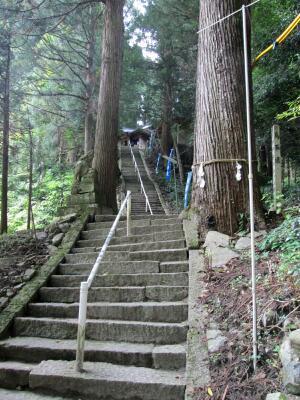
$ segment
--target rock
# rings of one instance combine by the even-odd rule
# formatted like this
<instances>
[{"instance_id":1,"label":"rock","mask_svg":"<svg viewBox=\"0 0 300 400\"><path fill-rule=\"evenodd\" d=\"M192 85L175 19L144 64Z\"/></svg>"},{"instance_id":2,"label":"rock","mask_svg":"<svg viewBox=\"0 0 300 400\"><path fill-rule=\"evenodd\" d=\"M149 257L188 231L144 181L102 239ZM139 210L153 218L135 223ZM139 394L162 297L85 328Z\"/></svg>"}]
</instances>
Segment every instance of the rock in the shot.
<instances>
[{"instance_id":1,"label":"rock","mask_svg":"<svg viewBox=\"0 0 300 400\"><path fill-rule=\"evenodd\" d=\"M229 246L230 240L230 236L220 233L216 231L209 231L206 237L205 244L204 242L204 247L225 247Z\"/></svg>"},{"instance_id":2,"label":"rock","mask_svg":"<svg viewBox=\"0 0 300 400\"><path fill-rule=\"evenodd\" d=\"M36 232L36 236L38 240L45 240L47 237L48 236L46 232L42 231L38 231L40 232Z\"/></svg>"},{"instance_id":3,"label":"rock","mask_svg":"<svg viewBox=\"0 0 300 400\"><path fill-rule=\"evenodd\" d=\"M237 242L235 246L235 249L238 250L245 250L251 248L251 239L248 237L241 237Z\"/></svg>"},{"instance_id":4,"label":"rock","mask_svg":"<svg viewBox=\"0 0 300 400\"><path fill-rule=\"evenodd\" d=\"M285 337L282 344L280 349L279 354L280 359L283 366L284 367L288 365L290 363L295 359L295 355L291 346L291 342L289 338L290 337Z\"/></svg>"},{"instance_id":5,"label":"rock","mask_svg":"<svg viewBox=\"0 0 300 400\"><path fill-rule=\"evenodd\" d=\"M7 289L6 294L7 297L9 298L13 296L14 296L15 292L11 289L9 289L11 288Z\"/></svg>"},{"instance_id":6,"label":"rock","mask_svg":"<svg viewBox=\"0 0 300 400\"><path fill-rule=\"evenodd\" d=\"M56 235L55 235L52 240L52 245L55 246L59 246L61 243L63 239L64 235L64 233L60 233Z\"/></svg>"},{"instance_id":7,"label":"rock","mask_svg":"<svg viewBox=\"0 0 300 400\"><path fill-rule=\"evenodd\" d=\"M300 362L298 361L293 361L284 366L283 371L283 383L287 392L291 394L299 395L300 393Z\"/></svg>"},{"instance_id":8,"label":"rock","mask_svg":"<svg viewBox=\"0 0 300 400\"><path fill-rule=\"evenodd\" d=\"M58 249L57 247L52 245L48 245L48 247L47 245L48 251L50 255L54 255Z\"/></svg>"},{"instance_id":9,"label":"rock","mask_svg":"<svg viewBox=\"0 0 300 400\"><path fill-rule=\"evenodd\" d=\"M291 342L291 347L297 352L297 356L299 356L300 358L300 329L297 329L289 334L289 338Z\"/></svg>"},{"instance_id":10,"label":"rock","mask_svg":"<svg viewBox=\"0 0 300 400\"><path fill-rule=\"evenodd\" d=\"M34 269L30 268L27 268L25 272L23 278L25 281L29 281L34 276L36 272Z\"/></svg>"},{"instance_id":11,"label":"rock","mask_svg":"<svg viewBox=\"0 0 300 400\"><path fill-rule=\"evenodd\" d=\"M8 298L6 297L0 297L0 309L5 308L8 303Z\"/></svg>"},{"instance_id":12,"label":"rock","mask_svg":"<svg viewBox=\"0 0 300 400\"><path fill-rule=\"evenodd\" d=\"M283 394L279 392L275 393L272 393L267 395L266 400L288 400L288 399L285 394Z\"/></svg>"},{"instance_id":13,"label":"rock","mask_svg":"<svg viewBox=\"0 0 300 400\"><path fill-rule=\"evenodd\" d=\"M274 310L267 310L263 313L262 318L262 324L265 328L274 326L278 321L279 319L279 317L276 311Z\"/></svg>"},{"instance_id":14,"label":"rock","mask_svg":"<svg viewBox=\"0 0 300 400\"><path fill-rule=\"evenodd\" d=\"M207 330L206 336L207 336L208 345L208 349L210 353L219 352L223 346L227 343L228 339L224 336L223 337L222 331L221 331L217 329L210 329L212 330Z\"/></svg>"},{"instance_id":15,"label":"rock","mask_svg":"<svg viewBox=\"0 0 300 400\"><path fill-rule=\"evenodd\" d=\"M221 247L213 246L215 247L210 246L207 250L206 252L210 251L209 252L211 256L212 260L212 267L219 267L225 264L234 258L238 258L239 254L235 252L230 249Z\"/></svg>"},{"instance_id":16,"label":"rock","mask_svg":"<svg viewBox=\"0 0 300 400\"><path fill-rule=\"evenodd\" d=\"M66 233L69 229L71 225L69 224L71 223L63 223L58 225L60 230L62 233Z\"/></svg>"}]
</instances>

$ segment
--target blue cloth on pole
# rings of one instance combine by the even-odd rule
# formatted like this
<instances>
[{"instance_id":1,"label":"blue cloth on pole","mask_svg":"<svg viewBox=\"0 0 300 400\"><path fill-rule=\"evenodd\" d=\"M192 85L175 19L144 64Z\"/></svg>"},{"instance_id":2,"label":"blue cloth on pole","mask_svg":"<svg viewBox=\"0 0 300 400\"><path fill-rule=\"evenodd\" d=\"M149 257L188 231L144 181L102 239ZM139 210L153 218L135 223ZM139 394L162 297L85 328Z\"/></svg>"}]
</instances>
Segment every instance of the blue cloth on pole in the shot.
<instances>
[{"instance_id":1,"label":"blue cloth on pole","mask_svg":"<svg viewBox=\"0 0 300 400\"><path fill-rule=\"evenodd\" d=\"M170 182L171 178L172 167L172 163L169 159L167 164L166 181L169 182ZM171 149L170 153L169 158L173 158L174 153L174 149Z\"/></svg>"},{"instance_id":2,"label":"blue cloth on pole","mask_svg":"<svg viewBox=\"0 0 300 400\"><path fill-rule=\"evenodd\" d=\"M188 175L186 184L184 200L184 208L187 209L189 204L189 193L192 181L193 172L192 171L188 173Z\"/></svg>"},{"instance_id":3,"label":"blue cloth on pole","mask_svg":"<svg viewBox=\"0 0 300 400\"><path fill-rule=\"evenodd\" d=\"M160 163L161 159L161 154L159 153L158 155L156 167L156 174L160 173L159 172Z\"/></svg>"}]
</instances>

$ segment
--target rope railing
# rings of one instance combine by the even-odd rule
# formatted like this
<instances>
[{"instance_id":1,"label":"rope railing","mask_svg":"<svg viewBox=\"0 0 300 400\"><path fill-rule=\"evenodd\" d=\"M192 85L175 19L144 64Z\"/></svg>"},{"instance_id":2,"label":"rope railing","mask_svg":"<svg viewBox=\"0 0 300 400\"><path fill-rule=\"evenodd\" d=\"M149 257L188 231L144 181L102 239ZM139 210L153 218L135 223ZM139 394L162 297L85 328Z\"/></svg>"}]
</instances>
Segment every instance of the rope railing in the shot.
<instances>
[{"instance_id":1,"label":"rope railing","mask_svg":"<svg viewBox=\"0 0 300 400\"><path fill-rule=\"evenodd\" d=\"M148 196L145 190L145 189L141 176L140 171L137 164L136 159L130 142L129 140L128 146L129 146L133 161L133 163L141 185L141 193L143 193L145 198L146 204L146 213L147 213L149 209L150 212L152 216L153 214L153 213L149 200Z\"/></svg>"},{"instance_id":2,"label":"rope railing","mask_svg":"<svg viewBox=\"0 0 300 400\"><path fill-rule=\"evenodd\" d=\"M125 199L113 224L97 258L97 259L87 280L88 281L81 282L80 291L79 309L78 322L77 343L76 360L76 371L83 372L84 352L85 342L86 320L87 310L88 292L93 283L94 279L98 273L103 259L105 255L106 251L115 232L123 212L127 204L127 236L131 236L131 193L129 190Z\"/></svg>"}]
</instances>

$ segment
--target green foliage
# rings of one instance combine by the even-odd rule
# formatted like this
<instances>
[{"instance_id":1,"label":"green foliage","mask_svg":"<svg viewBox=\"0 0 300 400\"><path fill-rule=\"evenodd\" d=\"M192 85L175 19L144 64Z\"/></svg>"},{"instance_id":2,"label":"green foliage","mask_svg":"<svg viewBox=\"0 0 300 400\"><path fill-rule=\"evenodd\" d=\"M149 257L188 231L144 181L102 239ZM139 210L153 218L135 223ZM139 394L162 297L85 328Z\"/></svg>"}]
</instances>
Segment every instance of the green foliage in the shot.
<instances>
[{"instance_id":1,"label":"green foliage","mask_svg":"<svg viewBox=\"0 0 300 400\"><path fill-rule=\"evenodd\" d=\"M57 213L57 209L65 204L67 197L70 193L73 179L73 171L67 170L61 170L52 168L46 171L44 176L38 179L34 182L33 193L33 211L36 227L39 228L43 227L50 222ZM17 184L14 189L9 192L9 228L10 232L26 229L28 200L27 189L28 183L25 182ZM12 182L13 186L17 182Z\"/></svg>"},{"instance_id":2,"label":"green foliage","mask_svg":"<svg viewBox=\"0 0 300 400\"><path fill-rule=\"evenodd\" d=\"M288 119L290 120L295 119L300 117L300 95L296 100L288 102L289 109L278 115L277 118L279 120Z\"/></svg>"},{"instance_id":3,"label":"green foliage","mask_svg":"<svg viewBox=\"0 0 300 400\"><path fill-rule=\"evenodd\" d=\"M295 276L300 275L300 216L298 216L289 218L284 221L280 226L270 232L259 246L260 250L265 252L268 251L277 251L280 256L280 262L279 273L284 274L289 274Z\"/></svg>"}]
</instances>

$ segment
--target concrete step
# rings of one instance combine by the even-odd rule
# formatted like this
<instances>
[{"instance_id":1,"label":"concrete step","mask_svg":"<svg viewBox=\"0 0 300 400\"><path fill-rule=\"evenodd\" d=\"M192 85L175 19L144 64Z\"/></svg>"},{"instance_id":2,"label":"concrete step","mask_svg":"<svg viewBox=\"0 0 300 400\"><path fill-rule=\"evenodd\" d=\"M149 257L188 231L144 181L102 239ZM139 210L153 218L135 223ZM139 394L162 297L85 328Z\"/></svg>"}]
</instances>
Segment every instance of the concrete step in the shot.
<instances>
[{"instance_id":1,"label":"concrete step","mask_svg":"<svg viewBox=\"0 0 300 400\"><path fill-rule=\"evenodd\" d=\"M152 273L160 273L160 266L158 261L120 261L118 262L102 262L99 270L99 274L129 274ZM74 275L80 275L84 274L88 275L91 271L93 267L94 263L94 257L91 262L79 262L76 264L68 263L60 264L58 271L59 274Z\"/></svg>"},{"instance_id":2,"label":"concrete step","mask_svg":"<svg viewBox=\"0 0 300 400\"><path fill-rule=\"evenodd\" d=\"M146 242L129 244L130 243L115 245L110 245L107 251L128 251L132 252L139 251L169 249L176 249L185 248L186 244L184 239L179 239L177 240L163 241L159 241L155 242L149 241ZM79 242L79 246L72 249L72 253L86 253L95 251L100 252L101 248L96 246L90 247L81 247L82 243Z\"/></svg>"},{"instance_id":3,"label":"concrete step","mask_svg":"<svg viewBox=\"0 0 300 400\"><path fill-rule=\"evenodd\" d=\"M0 389L0 399L3 400L66 400L69 398L65 397L49 396L48 395L35 393L28 390L25 391L15 390Z\"/></svg>"},{"instance_id":4,"label":"concrete step","mask_svg":"<svg viewBox=\"0 0 300 400\"><path fill-rule=\"evenodd\" d=\"M24 387L28 386L29 380L29 375L34 366L33 364L19 362L13 361L0 361L0 387L8 389L14 389L18 387ZM2 352L1 355L2 358Z\"/></svg>"},{"instance_id":5,"label":"concrete step","mask_svg":"<svg viewBox=\"0 0 300 400\"><path fill-rule=\"evenodd\" d=\"M118 303L123 302L164 301L180 301L188 297L188 286L148 286L146 287L94 287L89 290L88 301L91 302L100 302L102 301ZM39 297L41 302L58 302L71 303L79 301L79 288L67 287L54 288L52 287L42 287L39 292Z\"/></svg>"},{"instance_id":6,"label":"concrete step","mask_svg":"<svg viewBox=\"0 0 300 400\"><path fill-rule=\"evenodd\" d=\"M153 233L142 235L125 236L121 237L115 237L111 239L110 245L120 245L128 243L136 243L153 242L175 240L184 239L184 234L183 230L176 230L172 231L164 232L163 239L160 232ZM76 246L79 247L98 247L102 245L106 240L107 236L103 236L102 238L94 239L81 240L77 241Z\"/></svg>"},{"instance_id":7,"label":"concrete step","mask_svg":"<svg viewBox=\"0 0 300 400\"><path fill-rule=\"evenodd\" d=\"M163 232L167 232L177 230L182 231L182 225L177 223L173 224L165 224L161 226L157 225L158 226L150 226L132 227L131 231L131 235L143 235L153 233L159 233L163 236ZM82 239L92 239L101 238L108 235L110 228L105 228L103 229L97 229L85 231L82 231L81 236ZM115 237L127 236L127 228L118 228L115 233Z\"/></svg>"},{"instance_id":8,"label":"concrete step","mask_svg":"<svg viewBox=\"0 0 300 400\"><path fill-rule=\"evenodd\" d=\"M188 286L188 273L175 273L167 274L159 273L157 274L120 274L98 275L94 279L93 287L111 287L115 286L119 287L155 286ZM50 282L50 286L57 287L80 287L80 283L87 280L88 275L52 275Z\"/></svg>"},{"instance_id":9,"label":"concrete step","mask_svg":"<svg viewBox=\"0 0 300 400\"><path fill-rule=\"evenodd\" d=\"M170 370L184 368L186 361L185 347L182 345L159 346L151 344L137 344L121 342L105 342L91 341L87 340L85 343L85 361L102 362L109 362L113 364L130 365L141 367L157 368L161 368ZM24 361L32 363L39 363L44 360L60 360L73 361L76 357L77 340L58 340L34 337L15 337L0 342L0 349L1 357L5 359Z\"/></svg>"},{"instance_id":10,"label":"concrete step","mask_svg":"<svg viewBox=\"0 0 300 400\"><path fill-rule=\"evenodd\" d=\"M100 302L98 303L88 303L87 316L90 319L103 319L157 322L169 322L174 323L186 321L188 317L188 313L187 302L147 302L125 303L114 303ZM63 318L77 318L79 306L78 303L67 304L65 303L32 303L28 305L28 315L32 317Z\"/></svg>"},{"instance_id":11,"label":"concrete step","mask_svg":"<svg viewBox=\"0 0 300 400\"><path fill-rule=\"evenodd\" d=\"M88 319L86 326L86 339L105 341L111 341L135 343L174 344L179 344L185 342L188 329L188 325L184 322L180 323L145 322L135 321L105 320L98 320ZM57 339L63 340L66 339L76 339L78 322L77 319L70 319L22 317L17 317L14 321L14 336L30 336Z\"/></svg>"},{"instance_id":12,"label":"concrete step","mask_svg":"<svg viewBox=\"0 0 300 400\"><path fill-rule=\"evenodd\" d=\"M159 261L163 262L170 261L182 261L187 260L187 248L182 248L180 249L165 249L161 250L141 251L132 252L122 251L107 251L104 256L103 260L108 262L129 261ZM65 262L73 264L80 263L92 263L96 261L99 252L89 252L87 253L67 254L65 257Z\"/></svg>"},{"instance_id":13,"label":"concrete step","mask_svg":"<svg viewBox=\"0 0 300 400\"><path fill-rule=\"evenodd\" d=\"M44 361L37 367L32 372L30 376L30 386L32 389L45 390L54 390L60 395L66 395L70 393L77 396L83 396L90 399L97 400L109 399L114 400L180 400L184 399L185 385L184 371L167 371L135 367L121 366L105 363L85 363L85 367L88 372L83 374L75 371L74 362L62 361Z\"/></svg>"}]
</instances>

